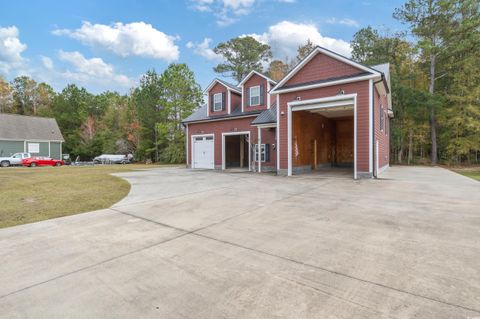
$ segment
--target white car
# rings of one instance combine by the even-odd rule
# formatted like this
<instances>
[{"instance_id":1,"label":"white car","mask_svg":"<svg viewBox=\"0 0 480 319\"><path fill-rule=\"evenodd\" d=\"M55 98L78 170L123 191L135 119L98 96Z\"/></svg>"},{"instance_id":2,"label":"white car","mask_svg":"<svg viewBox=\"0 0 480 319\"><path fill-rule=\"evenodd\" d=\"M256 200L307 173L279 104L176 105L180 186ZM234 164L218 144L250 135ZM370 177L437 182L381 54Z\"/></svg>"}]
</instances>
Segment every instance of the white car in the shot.
<instances>
[{"instance_id":1,"label":"white car","mask_svg":"<svg viewBox=\"0 0 480 319\"><path fill-rule=\"evenodd\" d=\"M103 155L98 156L93 159L94 164L127 164L131 162L131 158L127 155L106 154L101 154Z\"/></svg>"},{"instance_id":2,"label":"white car","mask_svg":"<svg viewBox=\"0 0 480 319\"><path fill-rule=\"evenodd\" d=\"M16 153L8 157L0 157L0 166L3 167L14 166L18 165L22 165L22 161L23 159L31 157L31 154L29 153Z\"/></svg>"}]
</instances>

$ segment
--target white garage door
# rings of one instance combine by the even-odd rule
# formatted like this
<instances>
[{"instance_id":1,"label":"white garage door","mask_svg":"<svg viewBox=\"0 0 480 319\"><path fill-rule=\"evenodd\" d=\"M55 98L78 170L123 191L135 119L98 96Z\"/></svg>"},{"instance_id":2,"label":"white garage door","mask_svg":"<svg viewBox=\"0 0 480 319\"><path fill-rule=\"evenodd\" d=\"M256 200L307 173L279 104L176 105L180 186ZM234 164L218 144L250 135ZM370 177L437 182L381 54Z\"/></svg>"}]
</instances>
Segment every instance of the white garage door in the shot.
<instances>
[{"instance_id":1,"label":"white garage door","mask_svg":"<svg viewBox=\"0 0 480 319\"><path fill-rule=\"evenodd\" d=\"M205 136L201 137L193 137L193 168L214 169L214 143L213 136Z\"/></svg>"}]
</instances>

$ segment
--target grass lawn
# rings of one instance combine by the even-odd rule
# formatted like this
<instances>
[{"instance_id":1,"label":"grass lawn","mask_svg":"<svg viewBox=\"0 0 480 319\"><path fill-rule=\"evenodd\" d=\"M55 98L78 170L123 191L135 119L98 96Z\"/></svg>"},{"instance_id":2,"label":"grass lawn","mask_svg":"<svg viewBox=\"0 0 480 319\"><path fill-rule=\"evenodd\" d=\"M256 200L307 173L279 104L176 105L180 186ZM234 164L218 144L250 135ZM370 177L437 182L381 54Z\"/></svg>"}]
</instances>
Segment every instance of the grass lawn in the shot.
<instances>
[{"instance_id":1,"label":"grass lawn","mask_svg":"<svg viewBox=\"0 0 480 319\"><path fill-rule=\"evenodd\" d=\"M480 181L480 167L476 167L474 168L470 168L454 169L454 171L465 176L469 177L478 181Z\"/></svg>"},{"instance_id":2,"label":"grass lawn","mask_svg":"<svg viewBox=\"0 0 480 319\"><path fill-rule=\"evenodd\" d=\"M83 166L47 167L25 168L21 167L15 168L0 168L0 228L33 222L95 210L107 208L127 195L130 189L130 183L109 173L124 172L140 168L151 168L157 166L149 165L131 164L133 165Z\"/></svg>"}]
</instances>

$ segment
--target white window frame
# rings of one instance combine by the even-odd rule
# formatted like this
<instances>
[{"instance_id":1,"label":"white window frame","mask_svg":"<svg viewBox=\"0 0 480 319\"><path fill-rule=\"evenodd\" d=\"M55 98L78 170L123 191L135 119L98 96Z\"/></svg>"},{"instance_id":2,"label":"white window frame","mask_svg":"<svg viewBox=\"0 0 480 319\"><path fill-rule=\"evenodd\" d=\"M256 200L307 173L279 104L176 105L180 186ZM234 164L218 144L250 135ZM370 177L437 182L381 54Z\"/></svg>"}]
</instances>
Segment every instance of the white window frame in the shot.
<instances>
[{"instance_id":1,"label":"white window frame","mask_svg":"<svg viewBox=\"0 0 480 319\"><path fill-rule=\"evenodd\" d=\"M221 111L223 107L223 97L222 93L217 93L213 95L213 110L214 112L218 111ZM218 102L217 100L218 95L220 98L220 100ZM219 103L220 108L217 108L217 104Z\"/></svg>"},{"instance_id":2,"label":"white window frame","mask_svg":"<svg viewBox=\"0 0 480 319\"><path fill-rule=\"evenodd\" d=\"M261 146L260 150L260 157L261 161L260 162L266 162L266 144L263 143L259 145ZM258 162L259 162L258 158L258 144L255 144L255 161Z\"/></svg>"},{"instance_id":3,"label":"white window frame","mask_svg":"<svg viewBox=\"0 0 480 319\"><path fill-rule=\"evenodd\" d=\"M262 101L260 101L261 94L260 90L260 86L258 84L257 86L253 86L249 88L249 105L252 106L257 106L261 105ZM258 89L258 95L252 95L252 89ZM258 96L258 103L252 103L252 98L257 98Z\"/></svg>"}]
</instances>

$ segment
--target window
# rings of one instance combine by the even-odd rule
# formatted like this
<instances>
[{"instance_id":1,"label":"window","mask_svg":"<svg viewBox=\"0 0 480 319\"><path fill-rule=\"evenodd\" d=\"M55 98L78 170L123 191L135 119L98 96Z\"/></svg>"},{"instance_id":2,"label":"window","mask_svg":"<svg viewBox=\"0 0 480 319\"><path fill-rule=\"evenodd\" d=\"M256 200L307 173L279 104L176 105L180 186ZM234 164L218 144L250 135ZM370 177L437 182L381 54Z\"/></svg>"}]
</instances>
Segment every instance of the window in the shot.
<instances>
[{"instance_id":1,"label":"window","mask_svg":"<svg viewBox=\"0 0 480 319\"><path fill-rule=\"evenodd\" d=\"M255 161L257 162L262 161L260 162L265 162L265 152L266 146L265 144L261 144L260 147L260 153L258 150L258 144L255 144ZM260 161L259 158L259 153L260 155Z\"/></svg>"},{"instance_id":2,"label":"window","mask_svg":"<svg viewBox=\"0 0 480 319\"><path fill-rule=\"evenodd\" d=\"M384 110L383 106L381 106L380 111L380 130L383 131L384 131L385 123L385 117Z\"/></svg>"},{"instance_id":3,"label":"window","mask_svg":"<svg viewBox=\"0 0 480 319\"><path fill-rule=\"evenodd\" d=\"M214 99L213 104L213 110L216 111L221 111L223 108L223 104L222 93L216 93L218 94L214 94L213 99Z\"/></svg>"},{"instance_id":4,"label":"window","mask_svg":"<svg viewBox=\"0 0 480 319\"><path fill-rule=\"evenodd\" d=\"M260 97L260 86L249 87L249 106L257 106L261 104Z\"/></svg>"}]
</instances>

